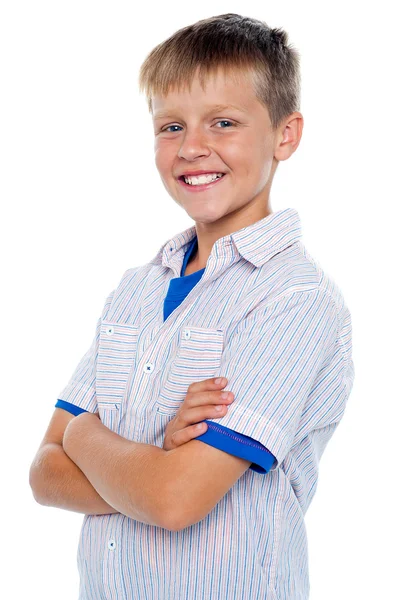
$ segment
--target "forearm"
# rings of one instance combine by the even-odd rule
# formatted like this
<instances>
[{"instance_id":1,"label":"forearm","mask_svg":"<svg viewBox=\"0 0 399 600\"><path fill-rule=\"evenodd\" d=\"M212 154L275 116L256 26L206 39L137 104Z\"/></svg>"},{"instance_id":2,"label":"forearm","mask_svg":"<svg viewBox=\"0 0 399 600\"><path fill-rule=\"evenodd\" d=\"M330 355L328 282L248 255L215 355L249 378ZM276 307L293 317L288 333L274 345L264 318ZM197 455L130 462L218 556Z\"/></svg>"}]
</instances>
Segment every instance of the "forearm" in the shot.
<instances>
[{"instance_id":1,"label":"forearm","mask_svg":"<svg viewBox=\"0 0 399 600\"><path fill-rule=\"evenodd\" d=\"M169 506L166 494L167 475L163 458L168 453L159 447L148 444L138 443L125 439L103 425L98 417L85 413L70 421L64 433L63 445L66 453L77 465L103 499L127 516L144 523L161 527L168 527Z\"/></svg>"},{"instance_id":2,"label":"forearm","mask_svg":"<svg viewBox=\"0 0 399 600\"><path fill-rule=\"evenodd\" d=\"M103 514L118 513L119 511L107 503L97 492L80 469L67 455L61 445L52 443L45 446L38 452L35 463L31 466L30 475L30 484L36 500L40 504L86 514L98 515Z\"/></svg>"}]
</instances>

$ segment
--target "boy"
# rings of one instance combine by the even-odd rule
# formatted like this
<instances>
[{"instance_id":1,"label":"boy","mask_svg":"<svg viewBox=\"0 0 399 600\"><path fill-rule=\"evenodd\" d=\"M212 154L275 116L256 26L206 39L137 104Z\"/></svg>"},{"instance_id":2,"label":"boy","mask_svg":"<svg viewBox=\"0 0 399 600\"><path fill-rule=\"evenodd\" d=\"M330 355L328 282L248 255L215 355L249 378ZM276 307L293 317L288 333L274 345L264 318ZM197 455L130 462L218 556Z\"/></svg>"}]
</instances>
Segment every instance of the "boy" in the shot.
<instances>
[{"instance_id":1,"label":"boy","mask_svg":"<svg viewBox=\"0 0 399 600\"><path fill-rule=\"evenodd\" d=\"M79 543L80 600L123 599L133 600L234 599L302 600L309 597L308 558L304 517L316 490L319 459L343 415L354 377L351 349L351 317L340 291L300 242L300 221L296 209L270 210L270 188L279 161L288 159L299 145L304 121L299 109L299 59L283 31L269 28L265 23L232 13L206 19L178 31L149 54L141 68L140 85L146 92L154 126L156 165L168 194L194 219L196 225L172 237L148 264L126 270L117 288L107 298L92 345L60 395L44 441L57 447L57 454L32 464L31 483L36 499L44 504L85 512ZM209 419L202 434L170 450L163 446L165 434L182 425L182 405L195 406L194 395L206 379L225 375L234 398L217 422ZM200 409L191 409L191 423L201 421ZM68 469L69 487L59 483Z\"/></svg>"}]
</instances>

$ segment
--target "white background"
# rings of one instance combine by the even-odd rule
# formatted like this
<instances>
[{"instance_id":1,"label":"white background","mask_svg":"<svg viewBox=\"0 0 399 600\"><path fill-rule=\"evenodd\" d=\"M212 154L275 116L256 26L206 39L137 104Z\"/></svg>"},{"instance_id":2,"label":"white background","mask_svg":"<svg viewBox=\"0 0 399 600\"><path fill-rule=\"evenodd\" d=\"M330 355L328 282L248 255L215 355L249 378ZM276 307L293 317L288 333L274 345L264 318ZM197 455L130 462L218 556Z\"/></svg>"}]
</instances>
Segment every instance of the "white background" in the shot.
<instances>
[{"instance_id":1,"label":"white background","mask_svg":"<svg viewBox=\"0 0 399 600\"><path fill-rule=\"evenodd\" d=\"M398 132L397 53L393 13L388 2L311 2L205 1L189 4L173 1L165 4L139 3L138 13L131 1L3 1L0 16L0 163L2 290L2 401L4 406L1 438L3 571L1 597L70 600L78 597L77 542L83 515L36 504L28 483L29 468L52 415L57 396L91 342L106 296L117 284L126 269L147 263L170 237L194 223L165 191L154 163L152 121L137 84L139 67L151 49L179 28L211 15L234 12L266 21L271 27L283 27L302 55L302 112L305 124L301 144L290 159L280 164L272 188L271 203L273 211L292 206L300 212L305 246L340 287L352 314L355 384L342 421L321 459L318 490L306 517L310 558L311 600L342 600L391 598L397 593L398 515L395 491L398 467L397 433L398 407L397 365L398 325L395 288L397 274Z\"/></svg>"}]
</instances>

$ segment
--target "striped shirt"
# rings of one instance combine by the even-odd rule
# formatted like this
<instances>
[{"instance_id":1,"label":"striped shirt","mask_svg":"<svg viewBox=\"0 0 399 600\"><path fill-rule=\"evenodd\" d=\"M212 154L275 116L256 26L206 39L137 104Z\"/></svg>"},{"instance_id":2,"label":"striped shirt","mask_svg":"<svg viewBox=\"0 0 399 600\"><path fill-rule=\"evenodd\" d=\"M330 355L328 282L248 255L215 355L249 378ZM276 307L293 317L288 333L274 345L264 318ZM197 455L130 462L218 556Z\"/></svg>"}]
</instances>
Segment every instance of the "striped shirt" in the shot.
<instances>
[{"instance_id":1,"label":"striped shirt","mask_svg":"<svg viewBox=\"0 0 399 600\"><path fill-rule=\"evenodd\" d=\"M308 556L304 517L317 487L319 460L342 416L354 381L350 314L339 288L307 251L300 240L301 230L298 212L288 207L215 241L205 269L184 277L185 266L197 243L195 225L169 239L149 263L128 270L106 300L91 347L81 359L65 388L60 392L56 405L77 414L83 410L97 412L105 425L126 439L162 447L166 425L179 409L191 382L224 375L235 399L222 419L207 420L208 430L196 439L253 462L204 520L177 532L152 526L119 514L84 516L79 542L80 600L117 599L135 600L234 599L306 600L309 595Z\"/></svg>"},{"instance_id":2,"label":"striped shirt","mask_svg":"<svg viewBox=\"0 0 399 600\"><path fill-rule=\"evenodd\" d=\"M274 462L275 458L265 447L256 440L232 430L220 424L213 421L209 421L205 419L205 422L209 425L207 431L200 437L196 438L217 448L253 462L250 468L261 473L267 473ZM191 256L194 254L198 246L197 237L196 235L190 243L186 252L181 271L181 277L171 279L169 287L164 303L164 321L188 294L197 283L206 269L202 269L184 277L186 266ZM86 411L82 408L68 402L58 399L56 407L62 408L76 415Z\"/></svg>"}]
</instances>

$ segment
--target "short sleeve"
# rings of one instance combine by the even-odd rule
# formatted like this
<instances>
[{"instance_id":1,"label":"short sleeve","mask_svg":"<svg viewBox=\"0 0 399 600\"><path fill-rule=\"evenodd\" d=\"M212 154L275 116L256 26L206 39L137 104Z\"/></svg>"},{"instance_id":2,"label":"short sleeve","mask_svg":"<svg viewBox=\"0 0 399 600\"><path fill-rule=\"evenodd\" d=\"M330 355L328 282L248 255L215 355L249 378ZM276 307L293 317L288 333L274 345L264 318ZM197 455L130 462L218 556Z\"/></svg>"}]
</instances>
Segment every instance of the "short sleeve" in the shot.
<instances>
[{"instance_id":1,"label":"short sleeve","mask_svg":"<svg viewBox=\"0 0 399 600\"><path fill-rule=\"evenodd\" d=\"M203 434L195 439L217 448L225 452L244 459L251 462L250 469L259 473L264 474L268 473L276 460L273 454L262 444L256 440L223 426L219 423L211 420L204 420L207 425L207 431Z\"/></svg>"},{"instance_id":2,"label":"short sleeve","mask_svg":"<svg viewBox=\"0 0 399 600\"><path fill-rule=\"evenodd\" d=\"M276 459L271 470L279 466L291 448L305 404L320 370L332 355L337 340L338 324L338 313L334 302L328 294L319 288L309 291L297 291L256 308L239 325L224 349L218 374L227 378L228 382L226 388L234 393L234 400L225 416L217 420L220 425L254 439L264 446ZM311 408L316 413L319 408L315 403ZM320 402L328 402L328 398L321 398Z\"/></svg>"},{"instance_id":3,"label":"short sleeve","mask_svg":"<svg viewBox=\"0 0 399 600\"><path fill-rule=\"evenodd\" d=\"M96 371L101 322L107 315L115 290L108 295L101 316L97 322L94 338L90 347L81 359L67 384L58 395L58 399L55 407L62 408L76 415L83 411L94 412L98 412L96 394Z\"/></svg>"}]
</instances>

